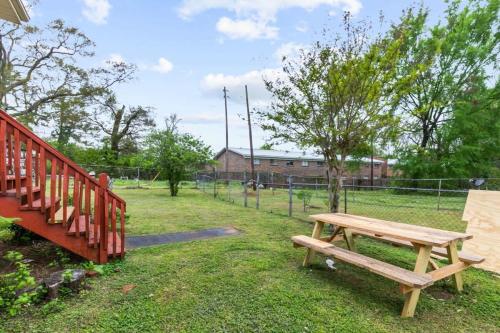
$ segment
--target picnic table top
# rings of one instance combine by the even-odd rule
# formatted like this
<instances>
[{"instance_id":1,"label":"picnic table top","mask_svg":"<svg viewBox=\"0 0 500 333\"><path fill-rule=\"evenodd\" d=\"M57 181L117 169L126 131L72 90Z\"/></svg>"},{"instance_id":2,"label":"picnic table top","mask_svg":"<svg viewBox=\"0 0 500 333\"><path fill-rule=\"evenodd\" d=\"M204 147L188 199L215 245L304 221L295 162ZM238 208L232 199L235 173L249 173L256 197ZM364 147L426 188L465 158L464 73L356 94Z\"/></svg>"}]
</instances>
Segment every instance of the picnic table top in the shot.
<instances>
[{"instance_id":1,"label":"picnic table top","mask_svg":"<svg viewBox=\"0 0 500 333\"><path fill-rule=\"evenodd\" d=\"M473 235L469 234L456 232L409 224L388 221L348 214L338 213L327 213L323 214L309 215L312 220L335 225L342 227L354 229L372 233L378 236L388 236L418 244L440 247L445 247L453 241L472 239Z\"/></svg>"}]
</instances>

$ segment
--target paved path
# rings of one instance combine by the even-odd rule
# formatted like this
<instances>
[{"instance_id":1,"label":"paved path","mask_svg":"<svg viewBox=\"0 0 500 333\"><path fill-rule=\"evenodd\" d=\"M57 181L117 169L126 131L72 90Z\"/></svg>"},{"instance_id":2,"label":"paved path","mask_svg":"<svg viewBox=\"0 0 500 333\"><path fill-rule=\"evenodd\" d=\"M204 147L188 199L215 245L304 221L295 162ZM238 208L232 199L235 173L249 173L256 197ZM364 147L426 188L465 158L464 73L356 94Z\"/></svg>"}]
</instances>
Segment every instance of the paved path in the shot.
<instances>
[{"instance_id":1,"label":"paved path","mask_svg":"<svg viewBox=\"0 0 500 333\"><path fill-rule=\"evenodd\" d=\"M126 237L126 248L131 249L148 246L188 241L213 238L224 236L240 235L240 231L231 227L224 227L222 228L218 228L199 230L200 231L187 232L171 233L154 235L132 236Z\"/></svg>"}]
</instances>

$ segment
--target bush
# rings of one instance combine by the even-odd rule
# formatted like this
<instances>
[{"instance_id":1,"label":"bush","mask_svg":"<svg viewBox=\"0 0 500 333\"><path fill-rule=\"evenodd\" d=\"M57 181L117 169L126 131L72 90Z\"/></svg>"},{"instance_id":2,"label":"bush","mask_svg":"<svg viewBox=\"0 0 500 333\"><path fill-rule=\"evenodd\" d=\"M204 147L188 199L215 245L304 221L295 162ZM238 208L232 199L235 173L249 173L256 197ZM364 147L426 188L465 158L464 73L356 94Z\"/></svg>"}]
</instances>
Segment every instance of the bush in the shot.
<instances>
[{"instance_id":1,"label":"bush","mask_svg":"<svg viewBox=\"0 0 500 333\"><path fill-rule=\"evenodd\" d=\"M31 276L31 272L28 264L23 261L23 256L20 252L10 251L3 257L6 259L16 268L14 272L0 275L0 311L6 311L12 316L18 313L18 312L23 306L28 305L38 298L38 291L35 290L35 279Z\"/></svg>"}]
</instances>

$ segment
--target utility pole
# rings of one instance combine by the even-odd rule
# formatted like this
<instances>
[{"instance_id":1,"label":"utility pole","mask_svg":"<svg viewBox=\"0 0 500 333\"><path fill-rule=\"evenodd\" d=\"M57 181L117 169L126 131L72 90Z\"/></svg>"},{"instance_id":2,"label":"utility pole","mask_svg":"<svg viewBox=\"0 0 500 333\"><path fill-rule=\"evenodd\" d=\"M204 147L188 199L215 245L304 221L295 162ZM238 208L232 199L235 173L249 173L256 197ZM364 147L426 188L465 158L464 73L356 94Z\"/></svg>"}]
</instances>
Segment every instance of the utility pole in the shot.
<instances>
[{"instance_id":1,"label":"utility pole","mask_svg":"<svg viewBox=\"0 0 500 333\"><path fill-rule=\"evenodd\" d=\"M226 149L224 161L224 172L226 173L226 177L227 179L228 167L228 120L227 101L227 90L225 86L224 86L223 90L224 94L225 110L225 143L226 143L225 147Z\"/></svg>"},{"instance_id":2,"label":"utility pole","mask_svg":"<svg viewBox=\"0 0 500 333\"><path fill-rule=\"evenodd\" d=\"M252 130L251 125L250 110L249 105L249 101L247 85L245 85L246 102L247 112L247 116L249 131L250 152L251 160L251 168L252 186L254 191L256 190L255 175L254 157L253 148Z\"/></svg>"},{"instance_id":3,"label":"utility pole","mask_svg":"<svg viewBox=\"0 0 500 333\"><path fill-rule=\"evenodd\" d=\"M373 138L372 136L371 145L371 168L370 172L371 172L370 182L371 186L371 190L373 190L374 182L374 155L373 142Z\"/></svg>"}]
</instances>

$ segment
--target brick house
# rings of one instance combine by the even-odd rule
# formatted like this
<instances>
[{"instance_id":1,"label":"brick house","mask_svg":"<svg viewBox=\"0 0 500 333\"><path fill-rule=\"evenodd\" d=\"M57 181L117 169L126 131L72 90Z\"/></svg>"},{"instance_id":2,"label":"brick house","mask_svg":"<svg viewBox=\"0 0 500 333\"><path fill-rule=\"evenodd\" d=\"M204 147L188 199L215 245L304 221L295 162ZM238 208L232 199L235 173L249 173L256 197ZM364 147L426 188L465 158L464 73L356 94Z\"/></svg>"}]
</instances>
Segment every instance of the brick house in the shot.
<instances>
[{"instance_id":1,"label":"brick house","mask_svg":"<svg viewBox=\"0 0 500 333\"><path fill-rule=\"evenodd\" d=\"M323 156L304 152L254 149L254 156L255 172L273 173L305 177L325 177L327 168L326 167ZM228 157L228 172L237 173L251 171L250 154L250 149L244 148L229 148L228 151L224 148L215 155L215 160L218 162L216 166L216 171L224 171L225 158ZM348 172L345 176L349 178L354 177L362 179L370 179L370 158L362 158L359 170ZM379 179L385 176L383 172L383 167L387 168L385 161L381 159L374 159L374 179Z\"/></svg>"}]
</instances>

